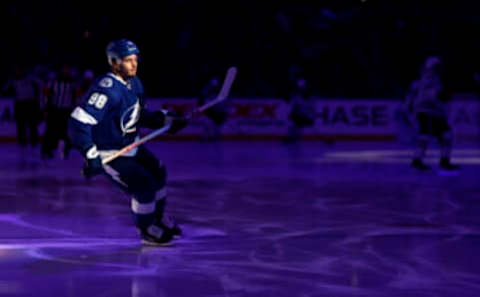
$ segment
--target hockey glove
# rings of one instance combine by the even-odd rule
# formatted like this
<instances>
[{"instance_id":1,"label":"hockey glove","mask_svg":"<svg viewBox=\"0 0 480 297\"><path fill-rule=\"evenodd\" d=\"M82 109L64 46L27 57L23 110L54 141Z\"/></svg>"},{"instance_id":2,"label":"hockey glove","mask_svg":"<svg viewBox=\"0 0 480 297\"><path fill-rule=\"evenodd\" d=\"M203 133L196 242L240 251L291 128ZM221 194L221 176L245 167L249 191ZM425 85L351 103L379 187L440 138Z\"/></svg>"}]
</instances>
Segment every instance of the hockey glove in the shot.
<instances>
[{"instance_id":1,"label":"hockey glove","mask_svg":"<svg viewBox=\"0 0 480 297\"><path fill-rule=\"evenodd\" d=\"M86 152L86 156L85 161L82 172L86 179L90 179L94 176L105 172L102 163L100 156L99 156L95 146L93 146Z\"/></svg>"},{"instance_id":2,"label":"hockey glove","mask_svg":"<svg viewBox=\"0 0 480 297\"><path fill-rule=\"evenodd\" d=\"M177 113L170 111L169 110L166 114L165 124L170 124L171 128L166 132L170 134L175 134L187 126L187 119L183 116Z\"/></svg>"}]
</instances>

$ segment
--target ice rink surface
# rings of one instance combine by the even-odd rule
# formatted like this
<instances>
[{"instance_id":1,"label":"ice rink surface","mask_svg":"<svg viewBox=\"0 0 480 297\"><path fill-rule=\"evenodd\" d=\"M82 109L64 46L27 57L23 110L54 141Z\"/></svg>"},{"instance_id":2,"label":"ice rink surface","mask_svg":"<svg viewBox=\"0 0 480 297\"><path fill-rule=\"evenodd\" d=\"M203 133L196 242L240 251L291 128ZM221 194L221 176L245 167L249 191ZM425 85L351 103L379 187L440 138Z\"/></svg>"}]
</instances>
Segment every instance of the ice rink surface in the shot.
<instances>
[{"instance_id":1,"label":"ice rink surface","mask_svg":"<svg viewBox=\"0 0 480 297\"><path fill-rule=\"evenodd\" d=\"M458 176L442 176L437 173L438 150L432 147L426 160L435 168L431 172L419 173L409 167L411 148L397 143L359 142L330 144L308 141L296 145L277 142L210 142L153 142L147 145L166 165L169 173L167 212L177 218L186 233L171 247L142 247L130 214L129 199L101 176L87 182L80 174L82 159L76 151L68 159L40 160L38 150L18 148L15 144L2 144L0 151L1 168L0 231L0 296L82 296L93 297L128 296L251 297L387 296L391 297L480 296L480 150L478 145L467 144L454 146L453 161L463 166Z\"/></svg>"}]
</instances>

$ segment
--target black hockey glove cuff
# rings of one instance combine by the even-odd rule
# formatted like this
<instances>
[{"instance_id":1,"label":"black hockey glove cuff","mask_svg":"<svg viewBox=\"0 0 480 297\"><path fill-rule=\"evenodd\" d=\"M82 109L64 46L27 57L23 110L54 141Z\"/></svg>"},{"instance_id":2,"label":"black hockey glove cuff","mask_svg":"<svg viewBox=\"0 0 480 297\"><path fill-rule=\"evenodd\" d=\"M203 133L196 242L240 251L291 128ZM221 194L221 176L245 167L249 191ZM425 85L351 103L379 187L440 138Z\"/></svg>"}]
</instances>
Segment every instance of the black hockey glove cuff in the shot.
<instances>
[{"instance_id":1,"label":"black hockey glove cuff","mask_svg":"<svg viewBox=\"0 0 480 297\"><path fill-rule=\"evenodd\" d=\"M187 119L182 115L172 111L169 111L166 113L165 124L170 124L170 129L166 132L170 134L175 134L187 126Z\"/></svg>"},{"instance_id":2,"label":"black hockey glove cuff","mask_svg":"<svg viewBox=\"0 0 480 297\"><path fill-rule=\"evenodd\" d=\"M102 161L97 150L95 145L88 149L85 153L85 161L82 172L86 179L89 179L96 175L101 174L105 172L102 163Z\"/></svg>"}]
</instances>

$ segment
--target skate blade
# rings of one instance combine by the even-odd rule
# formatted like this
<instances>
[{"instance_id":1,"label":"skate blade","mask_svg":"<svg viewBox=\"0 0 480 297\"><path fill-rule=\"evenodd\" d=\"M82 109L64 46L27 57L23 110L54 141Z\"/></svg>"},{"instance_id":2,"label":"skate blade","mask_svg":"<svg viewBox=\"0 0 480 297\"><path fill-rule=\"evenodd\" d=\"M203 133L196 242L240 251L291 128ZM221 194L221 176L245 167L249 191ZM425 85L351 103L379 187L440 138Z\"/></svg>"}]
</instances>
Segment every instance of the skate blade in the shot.
<instances>
[{"instance_id":1,"label":"skate blade","mask_svg":"<svg viewBox=\"0 0 480 297\"><path fill-rule=\"evenodd\" d=\"M148 241L146 240L141 240L142 244L146 246L150 246L155 247L153 246L160 247L165 247L172 246L175 244L172 242L160 243Z\"/></svg>"}]
</instances>

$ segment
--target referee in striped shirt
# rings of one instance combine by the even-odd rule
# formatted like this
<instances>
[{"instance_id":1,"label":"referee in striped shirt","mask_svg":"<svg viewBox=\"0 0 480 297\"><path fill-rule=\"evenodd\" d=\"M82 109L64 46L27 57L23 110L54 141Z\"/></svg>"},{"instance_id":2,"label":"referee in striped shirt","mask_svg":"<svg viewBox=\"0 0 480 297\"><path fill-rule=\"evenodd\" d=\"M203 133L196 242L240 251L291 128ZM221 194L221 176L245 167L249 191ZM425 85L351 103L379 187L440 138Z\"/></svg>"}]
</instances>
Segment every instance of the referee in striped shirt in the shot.
<instances>
[{"instance_id":1,"label":"referee in striped shirt","mask_svg":"<svg viewBox=\"0 0 480 297\"><path fill-rule=\"evenodd\" d=\"M60 141L63 141L63 146L59 152L61 158L68 158L69 152L71 148L71 142L68 136L68 120L73 109L77 103L77 92L78 84L75 80L72 66L64 64L61 70L55 78L47 84L46 90L46 129L42 146L42 158L51 160L54 156L54 150L58 148Z\"/></svg>"}]
</instances>

